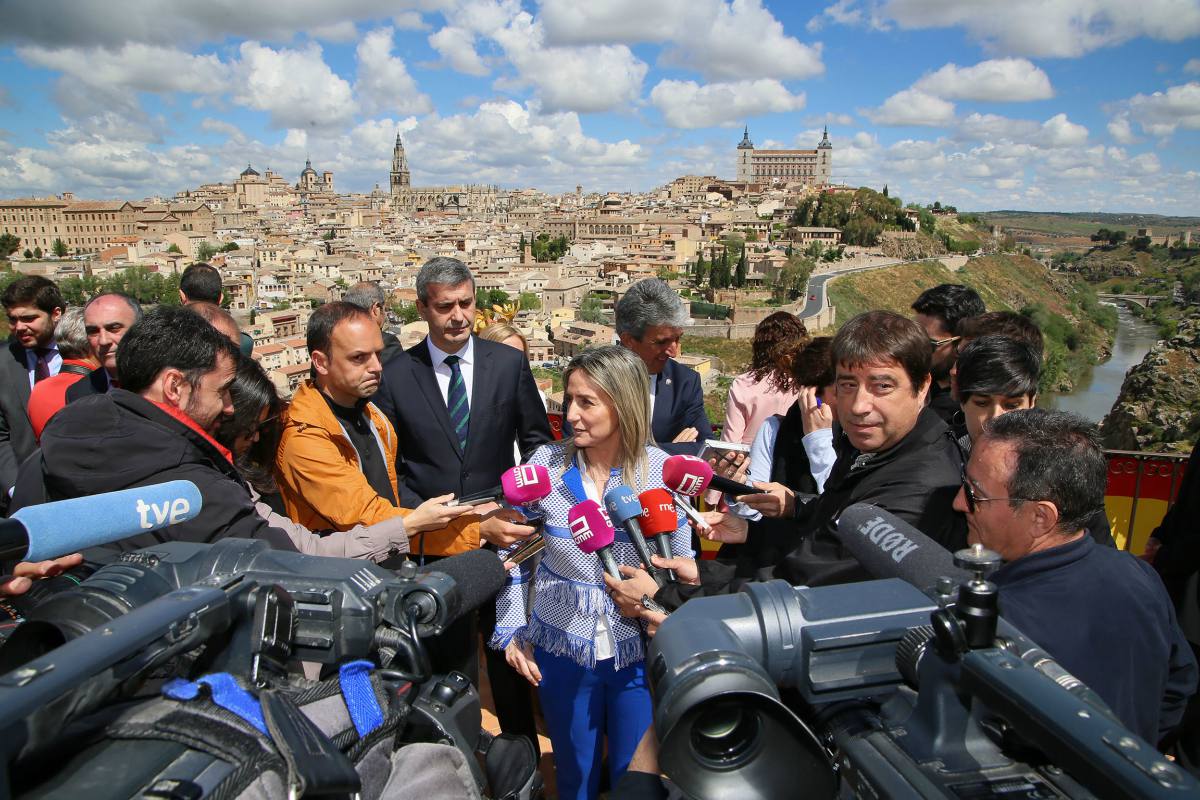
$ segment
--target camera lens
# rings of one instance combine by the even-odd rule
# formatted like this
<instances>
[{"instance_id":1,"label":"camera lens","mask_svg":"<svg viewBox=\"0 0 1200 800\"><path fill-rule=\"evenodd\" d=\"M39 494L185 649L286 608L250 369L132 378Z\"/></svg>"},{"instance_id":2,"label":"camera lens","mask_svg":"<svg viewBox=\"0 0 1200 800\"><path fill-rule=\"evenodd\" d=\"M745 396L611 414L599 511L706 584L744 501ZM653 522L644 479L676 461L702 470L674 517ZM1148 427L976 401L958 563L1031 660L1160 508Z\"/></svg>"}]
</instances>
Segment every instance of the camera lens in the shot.
<instances>
[{"instance_id":1,"label":"camera lens","mask_svg":"<svg viewBox=\"0 0 1200 800\"><path fill-rule=\"evenodd\" d=\"M741 766L758 748L761 730L761 722L759 716L754 710L746 708L733 699L722 699L713 702L711 707L701 712L696 718L691 730L691 743L696 754L715 768L732 769Z\"/></svg>"}]
</instances>

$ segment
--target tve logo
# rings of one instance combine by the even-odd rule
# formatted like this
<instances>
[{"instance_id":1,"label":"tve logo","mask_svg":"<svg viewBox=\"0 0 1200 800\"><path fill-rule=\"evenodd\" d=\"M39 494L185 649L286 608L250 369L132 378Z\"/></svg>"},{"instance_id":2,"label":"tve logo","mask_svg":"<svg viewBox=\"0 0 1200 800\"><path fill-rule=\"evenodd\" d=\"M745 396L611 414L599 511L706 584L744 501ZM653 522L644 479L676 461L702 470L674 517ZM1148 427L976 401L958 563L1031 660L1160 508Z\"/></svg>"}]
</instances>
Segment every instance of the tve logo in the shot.
<instances>
[{"instance_id":1,"label":"tve logo","mask_svg":"<svg viewBox=\"0 0 1200 800\"><path fill-rule=\"evenodd\" d=\"M899 532L881 517L877 517L860 525L856 530L875 544L885 553L889 553L893 560L899 563L910 553L918 549L918 545Z\"/></svg>"},{"instance_id":2,"label":"tve logo","mask_svg":"<svg viewBox=\"0 0 1200 800\"><path fill-rule=\"evenodd\" d=\"M168 525L172 525L186 520L191 510L190 504L186 498L176 498L172 500L166 500L160 504L152 503L147 504L143 499L137 498L135 507L138 514L140 527L146 530L151 530Z\"/></svg>"}]
</instances>

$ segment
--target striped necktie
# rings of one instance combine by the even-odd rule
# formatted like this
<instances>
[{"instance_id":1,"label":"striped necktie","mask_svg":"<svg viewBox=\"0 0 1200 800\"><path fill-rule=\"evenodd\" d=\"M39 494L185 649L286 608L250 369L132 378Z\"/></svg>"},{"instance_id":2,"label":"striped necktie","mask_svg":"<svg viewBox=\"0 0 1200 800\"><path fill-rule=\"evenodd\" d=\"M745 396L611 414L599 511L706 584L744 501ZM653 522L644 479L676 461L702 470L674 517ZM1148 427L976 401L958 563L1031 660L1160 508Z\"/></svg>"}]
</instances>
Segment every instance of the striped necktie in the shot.
<instances>
[{"instance_id":1,"label":"striped necktie","mask_svg":"<svg viewBox=\"0 0 1200 800\"><path fill-rule=\"evenodd\" d=\"M49 364L49 360L54 351L53 348L42 348L40 347L35 349L35 383L39 382L50 377Z\"/></svg>"},{"instance_id":2,"label":"striped necktie","mask_svg":"<svg viewBox=\"0 0 1200 800\"><path fill-rule=\"evenodd\" d=\"M444 363L449 366L451 374L447 395L447 406L451 422L455 430L462 452L466 450L469 425L469 407L464 380L462 375L458 356L452 355L445 358Z\"/></svg>"}]
</instances>

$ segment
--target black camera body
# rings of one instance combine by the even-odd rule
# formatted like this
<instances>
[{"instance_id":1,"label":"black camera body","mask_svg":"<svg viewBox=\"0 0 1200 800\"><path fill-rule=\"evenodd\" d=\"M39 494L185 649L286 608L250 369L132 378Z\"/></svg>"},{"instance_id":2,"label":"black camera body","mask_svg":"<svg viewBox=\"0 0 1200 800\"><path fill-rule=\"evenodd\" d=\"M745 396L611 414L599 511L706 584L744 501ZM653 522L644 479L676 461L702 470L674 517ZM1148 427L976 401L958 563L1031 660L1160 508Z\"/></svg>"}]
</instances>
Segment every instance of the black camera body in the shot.
<instances>
[{"instance_id":1,"label":"black camera body","mask_svg":"<svg viewBox=\"0 0 1200 800\"><path fill-rule=\"evenodd\" d=\"M1199 796L1200 784L1121 724L1090 690L1063 670L1045 652L996 615L995 587L980 576L942 594L927 594L896 578L820 588L793 587L781 580L748 585L741 594L695 599L672 614L660 627L650 647L646 671L654 696L660 767L686 795L697 798L769 798L793 796L802 789L806 797L971 798L999 795L1022 798L1075 797L1181 798Z\"/></svg>"}]
</instances>

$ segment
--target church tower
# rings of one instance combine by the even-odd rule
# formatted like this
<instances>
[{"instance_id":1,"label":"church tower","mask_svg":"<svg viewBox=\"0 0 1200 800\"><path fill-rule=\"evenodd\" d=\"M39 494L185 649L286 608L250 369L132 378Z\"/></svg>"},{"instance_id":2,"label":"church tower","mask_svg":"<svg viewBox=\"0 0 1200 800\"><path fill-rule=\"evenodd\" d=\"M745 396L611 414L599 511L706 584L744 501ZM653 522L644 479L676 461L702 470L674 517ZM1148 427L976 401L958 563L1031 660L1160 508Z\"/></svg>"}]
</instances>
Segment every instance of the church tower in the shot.
<instances>
[{"instance_id":1,"label":"church tower","mask_svg":"<svg viewBox=\"0 0 1200 800\"><path fill-rule=\"evenodd\" d=\"M818 157L817 162L816 177L819 185L827 185L831 183L832 173L832 158L833 146L828 136L828 130L826 125L823 132L823 136L817 147L817 153Z\"/></svg>"},{"instance_id":2,"label":"church tower","mask_svg":"<svg viewBox=\"0 0 1200 800\"><path fill-rule=\"evenodd\" d=\"M737 146L736 173L736 182L743 183L749 183L754 182L754 173L752 161L754 149L754 145L748 134L748 125L744 129L744 135L742 140Z\"/></svg>"},{"instance_id":3,"label":"church tower","mask_svg":"<svg viewBox=\"0 0 1200 800\"><path fill-rule=\"evenodd\" d=\"M390 175L390 192L394 199L411 188L411 178L404 148L399 133L397 133L393 154L392 169Z\"/></svg>"}]
</instances>

